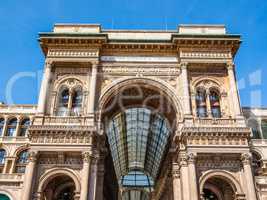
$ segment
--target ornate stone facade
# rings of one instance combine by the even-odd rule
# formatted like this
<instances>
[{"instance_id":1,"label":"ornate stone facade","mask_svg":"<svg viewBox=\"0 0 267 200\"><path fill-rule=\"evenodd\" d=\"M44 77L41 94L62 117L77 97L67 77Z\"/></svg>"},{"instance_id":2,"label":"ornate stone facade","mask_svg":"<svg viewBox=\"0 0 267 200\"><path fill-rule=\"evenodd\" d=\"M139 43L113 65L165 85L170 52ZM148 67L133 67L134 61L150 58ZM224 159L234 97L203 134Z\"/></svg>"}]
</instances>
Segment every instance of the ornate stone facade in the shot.
<instances>
[{"instance_id":1,"label":"ornate stone facade","mask_svg":"<svg viewBox=\"0 0 267 200\"><path fill-rule=\"evenodd\" d=\"M249 116L254 111L244 107L244 116L241 109L236 84L234 58L241 42L239 35L226 34L225 26L198 26L184 25L179 27L178 31L127 31L101 30L100 25L57 24L52 32L39 34L40 44L46 59L38 104L32 106L14 105L16 106L0 105L0 129L1 133L0 166L0 193L13 200L62 200L66 199L83 200L239 200L264 200L267 196L267 146L264 137L260 139L251 136L256 127L249 122ZM260 115L254 114L257 123ZM259 130L262 136L265 130Z\"/></svg>"}]
</instances>

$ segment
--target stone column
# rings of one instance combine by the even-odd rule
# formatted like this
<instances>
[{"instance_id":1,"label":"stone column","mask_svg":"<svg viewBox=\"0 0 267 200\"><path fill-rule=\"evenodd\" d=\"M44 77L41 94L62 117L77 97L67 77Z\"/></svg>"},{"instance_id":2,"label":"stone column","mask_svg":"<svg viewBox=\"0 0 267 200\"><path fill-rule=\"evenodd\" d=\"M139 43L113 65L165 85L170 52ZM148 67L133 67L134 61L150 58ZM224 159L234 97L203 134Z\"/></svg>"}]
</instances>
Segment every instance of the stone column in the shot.
<instances>
[{"instance_id":1,"label":"stone column","mask_svg":"<svg viewBox=\"0 0 267 200\"><path fill-rule=\"evenodd\" d=\"M13 173L12 168L13 167L8 168L9 163L14 161L14 157L5 157L5 161L3 169L3 173L2 171L3 174L9 173L9 174ZM13 166L13 163L12 164Z\"/></svg>"},{"instance_id":2,"label":"stone column","mask_svg":"<svg viewBox=\"0 0 267 200\"><path fill-rule=\"evenodd\" d=\"M199 199L198 190L198 186L196 173L196 169L195 164L196 156L192 153L191 152L188 156L188 163L189 177L190 181L189 179L190 189L190 194L191 200L195 200Z\"/></svg>"},{"instance_id":3,"label":"stone column","mask_svg":"<svg viewBox=\"0 0 267 200\"><path fill-rule=\"evenodd\" d=\"M231 100L233 101L231 103L233 106L232 110L233 109L235 116L240 116L241 112L240 107L239 97L236 82L234 70L234 65L233 63L229 63L227 68L228 70L229 83L230 91L230 95L228 95Z\"/></svg>"},{"instance_id":4,"label":"stone column","mask_svg":"<svg viewBox=\"0 0 267 200\"><path fill-rule=\"evenodd\" d=\"M15 133L15 135L13 136L18 137L19 135L20 129L21 117L17 117L17 123Z\"/></svg>"},{"instance_id":5,"label":"stone column","mask_svg":"<svg viewBox=\"0 0 267 200\"><path fill-rule=\"evenodd\" d=\"M4 124L2 132L2 137L5 136L6 136L7 128L8 121L8 117L6 114L4 117L5 122L4 120Z\"/></svg>"},{"instance_id":6,"label":"stone column","mask_svg":"<svg viewBox=\"0 0 267 200\"><path fill-rule=\"evenodd\" d=\"M32 189L34 181L33 179L34 177L36 165L37 159L37 152L29 152L28 161L28 165L27 163L24 179L24 186L22 195L22 199L25 200L31 200L32 198Z\"/></svg>"},{"instance_id":7,"label":"stone column","mask_svg":"<svg viewBox=\"0 0 267 200\"><path fill-rule=\"evenodd\" d=\"M104 176L105 171L104 166L104 159L102 159L99 161L98 170L97 185L97 200L103 200L103 192Z\"/></svg>"},{"instance_id":8,"label":"stone column","mask_svg":"<svg viewBox=\"0 0 267 200\"><path fill-rule=\"evenodd\" d=\"M190 97L189 94L189 83L188 76L187 63L181 63L181 76L183 88L183 102L184 114L187 115L191 115Z\"/></svg>"},{"instance_id":9,"label":"stone column","mask_svg":"<svg viewBox=\"0 0 267 200\"><path fill-rule=\"evenodd\" d=\"M247 199L250 200L257 200L256 195L254 182L252 173L251 164L251 155L247 153L245 153L241 155L241 158L243 165L245 180L246 180L247 190L246 195L247 193Z\"/></svg>"},{"instance_id":10,"label":"stone column","mask_svg":"<svg viewBox=\"0 0 267 200\"><path fill-rule=\"evenodd\" d=\"M12 157L11 160L11 164L12 162L9 173L12 174L14 171L15 173L16 165L16 157Z\"/></svg>"},{"instance_id":11,"label":"stone column","mask_svg":"<svg viewBox=\"0 0 267 200\"><path fill-rule=\"evenodd\" d=\"M90 79L90 84L89 88L90 88L89 93L89 97L88 114L90 115L94 115L95 107L95 102L96 90L97 78L98 64L94 63L92 65L92 71Z\"/></svg>"},{"instance_id":12,"label":"stone column","mask_svg":"<svg viewBox=\"0 0 267 200\"><path fill-rule=\"evenodd\" d=\"M180 171L178 163L174 163L172 166L172 172L173 188L173 200L182 200L182 196L181 193L182 195L181 184L180 175Z\"/></svg>"},{"instance_id":13,"label":"stone column","mask_svg":"<svg viewBox=\"0 0 267 200\"><path fill-rule=\"evenodd\" d=\"M42 81L39 95L38 106L37 110L39 114L44 114L45 110L45 108L47 100L47 96L49 88L49 84L51 77L51 70L52 66L51 62L46 62Z\"/></svg>"},{"instance_id":14,"label":"stone column","mask_svg":"<svg viewBox=\"0 0 267 200\"><path fill-rule=\"evenodd\" d=\"M74 93L73 95L74 91L72 90L70 90L69 93L68 105L67 110L68 108L67 115L68 116L72 116L73 115L72 110L72 102L73 98L72 100Z\"/></svg>"},{"instance_id":15,"label":"stone column","mask_svg":"<svg viewBox=\"0 0 267 200\"><path fill-rule=\"evenodd\" d=\"M206 90L205 94L206 92L206 103L207 115L208 117L212 117L211 109L210 96L210 91L208 90Z\"/></svg>"},{"instance_id":16,"label":"stone column","mask_svg":"<svg viewBox=\"0 0 267 200\"><path fill-rule=\"evenodd\" d=\"M90 168L91 162L91 152L83 152L82 157L83 155L83 169L82 174L81 189L80 200L86 200L88 199L89 185Z\"/></svg>"},{"instance_id":17,"label":"stone column","mask_svg":"<svg viewBox=\"0 0 267 200\"><path fill-rule=\"evenodd\" d=\"M191 194L189 183L188 165L187 159L187 155L185 154L181 154L179 160L180 158L180 170L181 176L182 190L182 194L183 200L190 200L190 192Z\"/></svg>"},{"instance_id":18,"label":"stone column","mask_svg":"<svg viewBox=\"0 0 267 200\"><path fill-rule=\"evenodd\" d=\"M96 198L97 182L97 173L98 169L97 171L98 163L98 154L96 153L92 153L95 154L91 157L92 159L91 164L91 168L90 173L91 171L90 177L90 181L89 196L89 200L97 200Z\"/></svg>"}]
</instances>

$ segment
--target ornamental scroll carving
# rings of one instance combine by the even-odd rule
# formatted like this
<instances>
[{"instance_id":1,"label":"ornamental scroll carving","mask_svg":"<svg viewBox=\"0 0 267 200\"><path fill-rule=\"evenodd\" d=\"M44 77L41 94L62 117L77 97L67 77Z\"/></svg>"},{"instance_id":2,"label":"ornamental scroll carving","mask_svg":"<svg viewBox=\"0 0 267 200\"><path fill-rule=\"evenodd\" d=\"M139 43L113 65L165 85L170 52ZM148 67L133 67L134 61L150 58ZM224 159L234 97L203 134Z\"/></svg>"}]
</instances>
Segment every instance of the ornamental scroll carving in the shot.
<instances>
[{"instance_id":1,"label":"ornamental scroll carving","mask_svg":"<svg viewBox=\"0 0 267 200\"><path fill-rule=\"evenodd\" d=\"M197 168L198 172L199 175L205 171L212 169L220 169L224 170L233 171L231 172L239 171L241 167L241 163L239 158L238 160L238 155L230 154L209 154L205 155L199 155L197 160L196 163Z\"/></svg>"}]
</instances>

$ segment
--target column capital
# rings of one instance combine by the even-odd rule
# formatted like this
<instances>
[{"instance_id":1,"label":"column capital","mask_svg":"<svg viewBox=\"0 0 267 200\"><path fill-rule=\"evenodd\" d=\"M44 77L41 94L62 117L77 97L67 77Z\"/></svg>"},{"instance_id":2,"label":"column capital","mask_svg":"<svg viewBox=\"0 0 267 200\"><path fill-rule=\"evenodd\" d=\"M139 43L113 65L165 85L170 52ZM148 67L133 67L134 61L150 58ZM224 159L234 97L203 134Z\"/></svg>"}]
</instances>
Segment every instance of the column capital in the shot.
<instances>
[{"instance_id":1,"label":"column capital","mask_svg":"<svg viewBox=\"0 0 267 200\"><path fill-rule=\"evenodd\" d=\"M242 154L241 155L241 160L244 166L245 165L249 165L251 162L251 154L249 153L244 153Z\"/></svg>"},{"instance_id":2,"label":"column capital","mask_svg":"<svg viewBox=\"0 0 267 200\"><path fill-rule=\"evenodd\" d=\"M228 62L227 65L227 69L230 70L234 70L235 66L236 65L232 62Z\"/></svg>"},{"instance_id":3,"label":"column capital","mask_svg":"<svg viewBox=\"0 0 267 200\"><path fill-rule=\"evenodd\" d=\"M174 163L172 166L172 174L173 178L180 178L180 171L179 164L178 163Z\"/></svg>"},{"instance_id":4,"label":"column capital","mask_svg":"<svg viewBox=\"0 0 267 200\"><path fill-rule=\"evenodd\" d=\"M186 70L188 65L188 63L186 62L181 62L180 65L181 69Z\"/></svg>"},{"instance_id":5,"label":"column capital","mask_svg":"<svg viewBox=\"0 0 267 200\"><path fill-rule=\"evenodd\" d=\"M45 63L45 68L50 69L52 68L53 61L51 60L46 60Z\"/></svg>"},{"instance_id":6,"label":"column capital","mask_svg":"<svg viewBox=\"0 0 267 200\"><path fill-rule=\"evenodd\" d=\"M99 61L93 61L89 62L92 64L92 67L97 67L99 65Z\"/></svg>"},{"instance_id":7,"label":"column capital","mask_svg":"<svg viewBox=\"0 0 267 200\"><path fill-rule=\"evenodd\" d=\"M192 153L188 153L190 154L187 154L187 159L189 164L194 164L196 160L196 155Z\"/></svg>"},{"instance_id":8,"label":"column capital","mask_svg":"<svg viewBox=\"0 0 267 200\"><path fill-rule=\"evenodd\" d=\"M36 151L29 151L28 157L28 161L31 162L36 162L38 157L38 152Z\"/></svg>"},{"instance_id":9,"label":"column capital","mask_svg":"<svg viewBox=\"0 0 267 200\"><path fill-rule=\"evenodd\" d=\"M183 153L179 155L179 158L180 166L187 166L188 164L188 158L186 154L184 153Z\"/></svg>"},{"instance_id":10,"label":"column capital","mask_svg":"<svg viewBox=\"0 0 267 200\"><path fill-rule=\"evenodd\" d=\"M91 162L93 163L91 164L94 164L98 161L100 157L98 152L92 151L87 151L82 153L82 157L83 161L88 163Z\"/></svg>"},{"instance_id":11,"label":"column capital","mask_svg":"<svg viewBox=\"0 0 267 200\"><path fill-rule=\"evenodd\" d=\"M86 151L88 152L83 152L82 155L83 162L89 163L91 159L92 153L93 152Z\"/></svg>"}]
</instances>

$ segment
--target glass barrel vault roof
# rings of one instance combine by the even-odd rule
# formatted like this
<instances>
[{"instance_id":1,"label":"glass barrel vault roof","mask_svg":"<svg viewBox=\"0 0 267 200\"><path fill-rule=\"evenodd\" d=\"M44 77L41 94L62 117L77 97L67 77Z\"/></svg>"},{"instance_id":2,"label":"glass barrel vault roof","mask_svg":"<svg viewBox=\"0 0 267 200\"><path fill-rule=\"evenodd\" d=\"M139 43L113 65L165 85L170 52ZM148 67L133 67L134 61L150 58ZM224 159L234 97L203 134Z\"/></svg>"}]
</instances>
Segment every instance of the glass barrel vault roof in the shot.
<instances>
[{"instance_id":1,"label":"glass barrel vault roof","mask_svg":"<svg viewBox=\"0 0 267 200\"><path fill-rule=\"evenodd\" d=\"M153 113L149 108L136 108L130 108L114 116L109 123L107 129L108 141L109 143L117 178L120 182L119 184L123 187L152 187L155 179L157 175L170 132L168 120L157 113ZM137 194L137 191L130 191Z\"/></svg>"}]
</instances>

